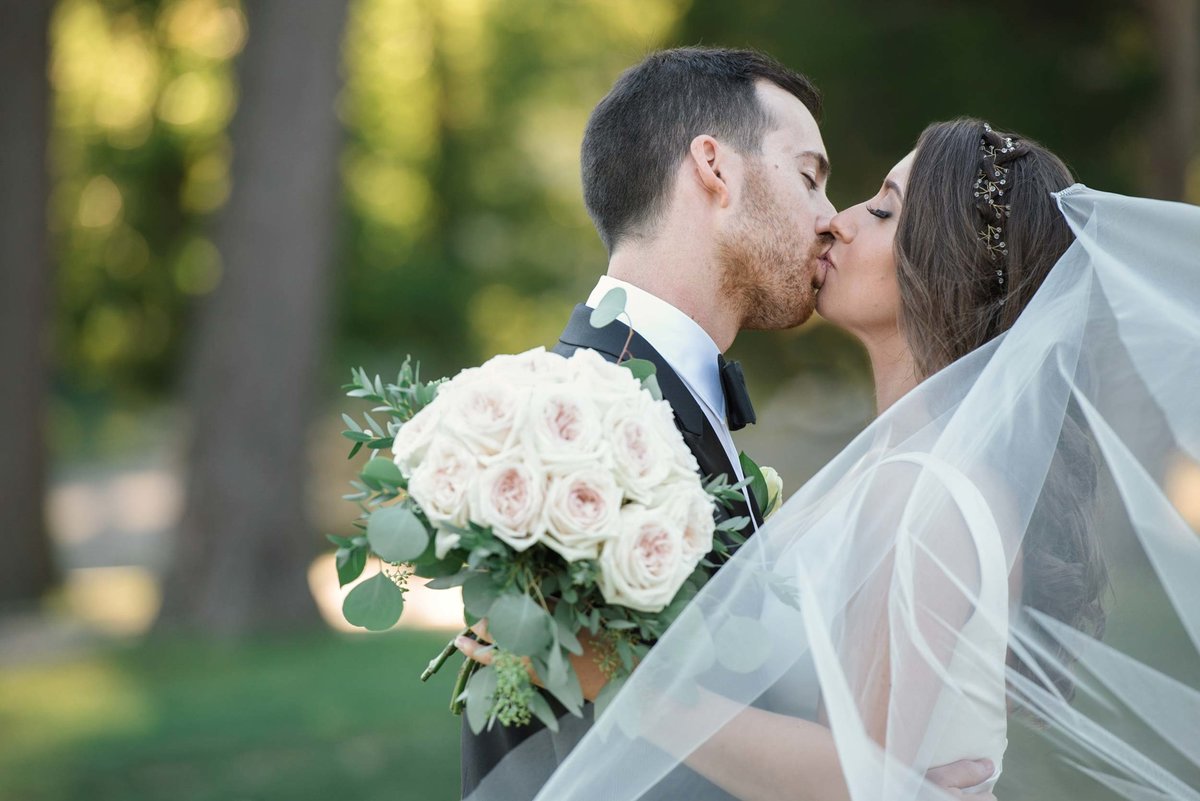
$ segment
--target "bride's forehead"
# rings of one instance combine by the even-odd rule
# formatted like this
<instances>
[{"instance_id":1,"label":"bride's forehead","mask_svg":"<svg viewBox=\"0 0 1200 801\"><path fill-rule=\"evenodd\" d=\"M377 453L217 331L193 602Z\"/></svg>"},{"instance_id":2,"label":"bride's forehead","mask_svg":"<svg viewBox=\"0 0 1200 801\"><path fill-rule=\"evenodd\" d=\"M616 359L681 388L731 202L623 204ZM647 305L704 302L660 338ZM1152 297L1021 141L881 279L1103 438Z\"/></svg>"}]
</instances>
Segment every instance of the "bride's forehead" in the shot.
<instances>
[{"instance_id":1,"label":"bride's forehead","mask_svg":"<svg viewBox=\"0 0 1200 801\"><path fill-rule=\"evenodd\" d=\"M906 185L915 156L915 151L911 151L895 165L888 174L887 180L894 182L903 188Z\"/></svg>"}]
</instances>

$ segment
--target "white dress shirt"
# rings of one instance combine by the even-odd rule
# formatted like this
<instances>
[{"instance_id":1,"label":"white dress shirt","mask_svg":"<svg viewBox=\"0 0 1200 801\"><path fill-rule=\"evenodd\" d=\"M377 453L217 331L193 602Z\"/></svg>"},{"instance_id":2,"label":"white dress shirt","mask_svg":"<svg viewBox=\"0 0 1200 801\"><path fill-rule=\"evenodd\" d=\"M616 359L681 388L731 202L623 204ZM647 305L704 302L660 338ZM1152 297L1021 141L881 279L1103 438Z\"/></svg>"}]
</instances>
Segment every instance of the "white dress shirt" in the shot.
<instances>
[{"instance_id":1,"label":"white dress shirt","mask_svg":"<svg viewBox=\"0 0 1200 801\"><path fill-rule=\"evenodd\" d=\"M727 423L726 405L718 365L719 348L703 328L686 314L667 302L632 284L604 275L599 280L587 301L587 306L595 308L609 291L618 287L624 289L627 297L625 311L632 328L652 346L674 370L695 399L719 438L739 481L744 478L737 450ZM742 489L749 505L747 489Z\"/></svg>"}]
</instances>

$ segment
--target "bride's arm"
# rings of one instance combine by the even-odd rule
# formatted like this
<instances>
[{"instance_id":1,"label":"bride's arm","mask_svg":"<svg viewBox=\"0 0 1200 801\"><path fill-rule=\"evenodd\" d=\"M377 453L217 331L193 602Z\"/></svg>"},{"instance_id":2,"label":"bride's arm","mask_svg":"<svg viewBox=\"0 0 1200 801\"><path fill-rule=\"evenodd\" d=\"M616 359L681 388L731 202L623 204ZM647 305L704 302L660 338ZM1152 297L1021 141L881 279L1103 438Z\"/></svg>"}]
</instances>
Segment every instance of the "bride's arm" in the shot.
<instances>
[{"instance_id":1,"label":"bride's arm","mask_svg":"<svg viewBox=\"0 0 1200 801\"><path fill-rule=\"evenodd\" d=\"M980 584L979 557L972 528L949 498L926 488L920 497L927 505L913 521L913 529L890 543L886 556L866 575L848 608L838 658L865 735L887 756L924 772L929 781L951 791L979 785L991 777L994 767L987 759L937 767L922 762L924 750L941 722L933 719L940 695L955 678L947 674L964 626L974 613ZM715 718L730 721L685 758L691 768L732 794L747 801L793 798L820 800L850 798L832 731L822 724L735 703L714 693L704 693L694 712L680 707L668 729L683 732L700 729ZM904 510L877 508L874 513L856 521L856 535L866 536L873 525L893 531ZM914 477L908 466L884 468L891 497L912 497L894 490ZM672 750L668 739L659 744Z\"/></svg>"}]
</instances>

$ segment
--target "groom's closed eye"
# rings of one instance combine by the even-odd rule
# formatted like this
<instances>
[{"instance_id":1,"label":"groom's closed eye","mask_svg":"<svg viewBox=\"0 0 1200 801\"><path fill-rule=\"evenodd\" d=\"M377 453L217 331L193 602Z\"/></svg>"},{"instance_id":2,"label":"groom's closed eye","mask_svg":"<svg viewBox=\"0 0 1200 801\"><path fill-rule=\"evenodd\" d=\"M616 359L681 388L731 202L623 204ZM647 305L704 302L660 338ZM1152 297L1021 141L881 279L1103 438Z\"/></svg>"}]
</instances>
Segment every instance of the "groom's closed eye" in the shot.
<instances>
[{"instance_id":1,"label":"groom's closed eye","mask_svg":"<svg viewBox=\"0 0 1200 801\"><path fill-rule=\"evenodd\" d=\"M827 158L823 153L816 151L803 151L796 155L797 160L804 166L813 168L815 171L815 177L811 177L806 172L805 177L813 180L816 185L827 181L830 175L831 167Z\"/></svg>"}]
</instances>

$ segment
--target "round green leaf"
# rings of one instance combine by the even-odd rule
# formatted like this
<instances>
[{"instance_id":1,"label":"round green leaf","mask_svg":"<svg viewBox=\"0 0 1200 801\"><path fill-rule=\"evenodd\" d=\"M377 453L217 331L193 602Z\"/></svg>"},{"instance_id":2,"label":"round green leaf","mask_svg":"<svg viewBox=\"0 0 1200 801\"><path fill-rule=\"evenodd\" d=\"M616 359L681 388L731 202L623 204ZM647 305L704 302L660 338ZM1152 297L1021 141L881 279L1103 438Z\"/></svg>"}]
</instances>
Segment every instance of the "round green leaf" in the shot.
<instances>
[{"instance_id":1,"label":"round green leaf","mask_svg":"<svg viewBox=\"0 0 1200 801\"><path fill-rule=\"evenodd\" d=\"M426 528L411 510L404 506L393 506L377 509L371 513L368 523L367 535L372 550L386 561L396 563L408 562L420 557L428 545L430 537Z\"/></svg>"},{"instance_id":2,"label":"round green leaf","mask_svg":"<svg viewBox=\"0 0 1200 801\"><path fill-rule=\"evenodd\" d=\"M462 596L465 609L477 618L487 617L492 605L499 596L501 591L489 573L478 573L473 575L465 581L462 587Z\"/></svg>"},{"instance_id":3,"label":"round green leaf","mask_svg":"<svg viewBox=\"0 0 1200 801\"><path fill-rule=\"evenodd\" d=\"M404 487L405 483L402 474L394 462L386 458L379 457L368 460L359 477L370 486L378 486L382 484L394 487Z\"/></svg>"},{"instance_id":4,"label":"round green leaf","mask_svg":"<svg viewBox=\"0 0 1200 801\"><path fill-rule=\"evenodd\" d=\"M523 656L539 656L552 644L554 624L551 616L528 596L520 595L502 595L492 604L487 616L489 633L501 648Z\"/></svg>"},{"instance_id":5,"label":"round green leaf","mask_svg":"<svg viewBox=\"0 0 1200 801\"><path fill-rule=\"evenodd\" d=\"M608 325L624 312L627 298L626 291L620 287L615 287L607 292L590 316L590 325L595 328L602 328Z\"/></svg>"},{"instance_id":6,"label":"round green leaf","mask_svg":"<svg viewBox=\"0 0 1200 801\"><path fill-rule=\"evenodd\" d=\"M349 623L374 631L383 631L392 627L399 619L403 610L404 600L403 592L386 576L380 573L354 587L344 600L342 610L344 616Z\"/></svg>"},{"instance_id":7,"label":"round green leaf","mask_svg":"<svg viewBox=\"0 0 1200 801\"><path fill-rule=\"evenodd\" d=\"M717 659L726 668L734 672L747 673L754 671L767 662L772 652L771 634L762 623L752 618L740 617L730 617L719 629L715 638L717 647Z\"/></svg>"}]
</instances>

